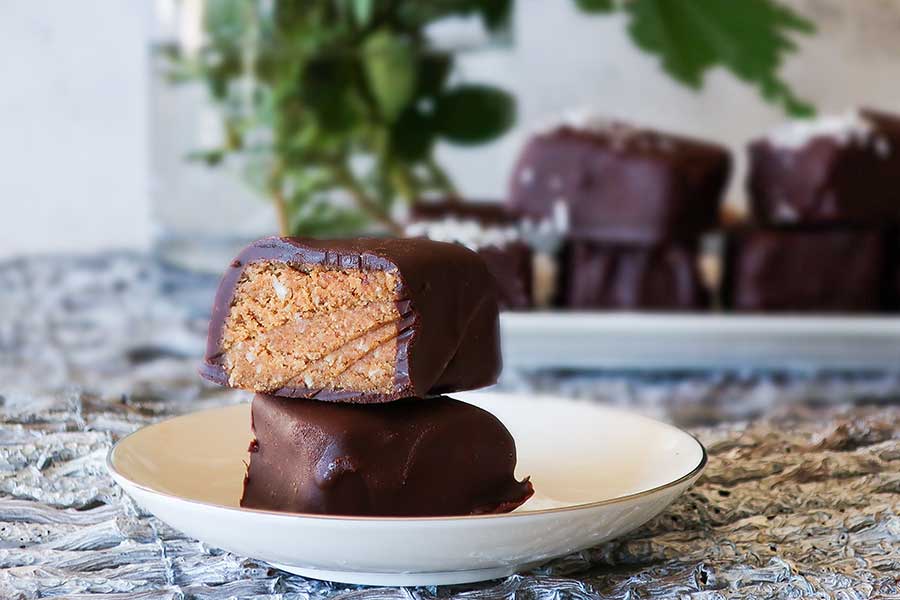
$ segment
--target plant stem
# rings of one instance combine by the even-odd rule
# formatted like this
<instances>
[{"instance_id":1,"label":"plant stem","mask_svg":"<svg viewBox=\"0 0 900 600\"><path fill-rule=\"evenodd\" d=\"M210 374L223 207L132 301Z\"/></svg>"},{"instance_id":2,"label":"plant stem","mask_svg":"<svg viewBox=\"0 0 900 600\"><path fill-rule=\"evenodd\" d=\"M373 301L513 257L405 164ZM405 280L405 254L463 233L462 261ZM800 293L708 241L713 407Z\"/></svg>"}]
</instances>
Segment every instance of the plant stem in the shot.
<instances>
[{"instance_id":1,"label":"plant stem","mask_svg":"<svg viewBox=\"0 0 900 600\"><path fill-rule=\"evenodd\" d=\"M418 200L418 195L417 185L412 179L406 167L396 163L390 170L391 179L400 196L406 200L407 204L411 204Z\"/></svg>"},{"instance_id":2,"label":"plant stem","mask_svg":"<svg viewBox=\"0 0 900 600\"><path fill-rule=\"evenodd\" d=\"M276 213L278 220L279 230L281 236L289 236L291 232L289 226L289 218L287 212L287 204L283 194L280 189L273 191L273 200L275 205Z\"/></svg>"},{"instance_id":3,"label":"plant stem","mask_svg":"<svg viewBox=\"0 0 900 600\"><path fill-rule=\"evenodd\" d=\"M401 228L379 204L368 195L344 163L334 162L331 167L336 182L347 190L361 210L362 210L377 221L387 227L390 232L394 234L401 234Z\"/></svg>"},{"instance_id":4,"label":"plant stem","mask_svg":"<svg viewBox=\"0 0 900 600\"><path fill-rule=\"evenodd\" d=\"M275 208L278 221L280 236L290 236L290 229L287 202L282 189L282 179L283 167L280 162L273 168L269 178L268 185Z\"/></svg>"},{"instance_id":5,"label":"plant stem","mask_svg":"<svg viewBox=\"0 0 900 600\"><path fill-rule=\"evenodd\" d=\"M447 174L436 161L433 156L429 156L425 161L425 165L435 184L443 191L448 194L447 200L451 202L455 202L459 200L459 193L455 186Z\"/></svg>"}]
</instances>

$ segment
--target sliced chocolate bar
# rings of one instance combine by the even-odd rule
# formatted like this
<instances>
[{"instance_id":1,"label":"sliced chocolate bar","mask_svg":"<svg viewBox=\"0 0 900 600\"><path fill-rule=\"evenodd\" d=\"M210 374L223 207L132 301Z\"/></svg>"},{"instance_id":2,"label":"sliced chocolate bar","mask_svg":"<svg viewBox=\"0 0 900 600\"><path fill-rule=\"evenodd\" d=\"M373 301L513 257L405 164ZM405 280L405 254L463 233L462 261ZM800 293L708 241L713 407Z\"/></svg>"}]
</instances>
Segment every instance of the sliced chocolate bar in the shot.
<instances>
[{"instance_id":1,"label":"sliced chocolate bar","mask_svg":"<svg viewBox=\"0 0 900 600\"><path fill-rule=\"evenodd\" d=\"M672 311L701 309L709 306L709 294L704 285L699 269L696 245L687 243L650 246L638 246L579 241L571 241L564 250L562 267L561 304L565 307L579 309L603 309Z\"/></svg>"},{"instance_id":2,"label":"sliced chocolate bar","mask_svg":"<svg viewBox=\"0 0 900 600\"><path fill-rule=\"evenodd\" d=\"M529 308L532 304L532 250L522 239L519 218L500 204L444 201L446 202L420 203L413 206L405 234L412 237L424 237L434 240L461 244L478 253L484 260L497 283L500 308L511 309Z\"/></svg>"},{"instance_id":3,"label":"sliced chocolate bar","mask_svg":"<svg viewBox=\"0 0 900 600\"><path fill-rule=\"evenodd\" d=\"M586 122L578 126L565 125L533 137L524 148L515 167L510 184L509 206L529 219L550 219L561 209L567 210L570 237L610 242L651 244L671 240L691 240L717 224L719 206L730 169L730 156L726 149L717 145L653 131L639 129L620 123Z\"/></svg>"},{"instance_id":4,"label":"sliced chocolate bar","mask_svg":"<svg viewBox=\"0 0 900 600\"><path fill-rule=\"evenodd\" d=\"M858 110L842 115L824 117L814 121L791 123L775 130L766 137L751 143L749 147L750 169L747 183L754 221L764 224L804 224L849 223L877 225L900 221L900 118L869 110Z\"/></svg>"},{"instance_id":5,"label":"sliced chocolate bar","mask_svg":"<svg viewBox=\"0 0 900 600\"><path fill-rule=\"evenodd\" d=\"M884 234L880 230L851 229L764 228L745 228L729 232L726 240L725 267L722 292L724 307L739 311L762 312L877 312L882 305L885 277L886 247Z\"/></svg>"},{"instance_id":6,"label":"sliced chocolate bar","mask_svg":"<svg viewBox=\"0 0 900 600\"><path fill-rule=\"evenodd\" d=\"M363 239L332 241L269 237L251 244L233 261L220 283L211 317L207 353L201 374L212 381L233 387L283 396L352 402L385 402L412 396L419 397L486 386L495 382L501 365L495 283L483 260L475 253L459 245L420 239Z\"/></svg>"}]
</instances>

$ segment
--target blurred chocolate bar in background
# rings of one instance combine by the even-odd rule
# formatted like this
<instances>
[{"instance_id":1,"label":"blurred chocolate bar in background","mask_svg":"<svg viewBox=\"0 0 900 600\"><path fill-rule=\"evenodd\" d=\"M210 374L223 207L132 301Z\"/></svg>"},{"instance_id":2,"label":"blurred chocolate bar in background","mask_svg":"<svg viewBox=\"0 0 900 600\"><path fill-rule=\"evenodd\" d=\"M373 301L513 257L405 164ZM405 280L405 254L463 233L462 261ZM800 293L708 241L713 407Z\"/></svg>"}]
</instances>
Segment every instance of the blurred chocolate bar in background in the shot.
<instances>
[{"instance_id":1,"label":"blurred chocolate bar in background","mask_svg":"<svg viewBox=\"0 0 900 600\"><path fill-rule=\"evenodd\" d=\"M708 307L710 296L703 284L698 265L696 244L689 243L641 246L574 240L567 244L563 253L563 277L560 302L564 306L575 309L628 310L696 310Z\"/></svg>"},{"instance_id":2,"label":"blurred chocolate bar in background","mask_svg":"<svg viewBox=\"0 0 900 600\"><path fill-rule=\"evenodd\" d=\"M534 136L523 149L512 174L508 202L510 207L530 219L549 219L558 205L568 209L569 237L597 241L642 244L655 244L671 240L691 240L717 226L719 205L730 170L730 156L726 148L709 143L594 118L580 118Z\"/></svg>"},{"instance_id":3,"label":"blurred chocolate bar in background","mask_svg":"<svg viewBox=\"0 0 900 600\"><path fill-rule=\"evenodd\" d=\"M560 221L559 213L564 213L568 225L559 266L557 304L564 308L619 310L694 310L708 307L710 295L700 275L698 251L702 234L717 228L722 195L732 165L727 149L710 143L577 114L557 126L534 136L523 149L511 178L508 206L522 214L524 219Z\"/></svg>"},{"instance_id":4,"label":"blurred chocolate bar in background","mask_svg":"<svg viewBox=\"0 0 900 600\"><path fill-rule=\"evenodd\" d=\"M738 311L858 313L896 310L900 301L900 268L896 229L900 221L900 118L867 109L856 109L840 115L826 115L810 121L796 121L783 125L748 145L749 168L747 187L750 200L750 223L727 232L722 293L724 308Z\"/></svg>"},{"instance_id":5,"label":"blurred chocolate bar in background","mask_svg":"<svg viewBox=\"0 0 900 600\"><path fill-rule=\"evenodd\" d=\"M723 296L724 308L738 311L765 312L876 312L885 306L885 281L890 279L885 232L878 229L781 227L777 228L752 227L729 231L726 245Z\"/></svg>"},{"instance_id":6,"label":"blurred chocolate bar in background","mask_svg":"<svg viewBox=\"0 0 900 600\"><path fill-rule=\"evenodd\" d=\"M497 283L499 306L504 309L523 309L531 307L533 283L532 251L524 241L519 217L498 203L466 202L459 200L446 200L438 202L419 202L413 206L404 233L409 237L423 237L434 240L461 244L478 253L484 260Z\"/></svg>"},{"instance_id":7,"label":"blurred chocolate bar in background","mask_svg":"<svg viewBox=\"0 0 900 600\"><path fill-rule=\"evenodd\" d=\"M827 116L811 121L791 122L780 127L749 145L749 174L747 183L753 221L764 224L858 224L877 225L900 221L900 118L861 108L842 115Z\"/></svg>"}]
</instances>

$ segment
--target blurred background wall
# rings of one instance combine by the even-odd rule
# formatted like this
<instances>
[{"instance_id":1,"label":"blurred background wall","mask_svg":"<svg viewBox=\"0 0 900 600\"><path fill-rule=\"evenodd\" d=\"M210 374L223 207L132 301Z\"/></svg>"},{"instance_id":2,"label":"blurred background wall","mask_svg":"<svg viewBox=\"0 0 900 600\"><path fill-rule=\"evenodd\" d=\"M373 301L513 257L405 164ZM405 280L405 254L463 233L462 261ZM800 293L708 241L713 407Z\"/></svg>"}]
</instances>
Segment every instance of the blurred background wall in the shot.
<instances>
[{"instance_id":1,"label":"blurred background wall","mask_svg":"<svg viewBox=\"0 0 900 600\"><path fill-rule=\"evenodd\" d=\"M153 230L148 115L152 112L147 45L154 28L153 3L109 0L82 0L78 3L44 0L4 3L0 31L0 87L0 162L3 166L0 190L5 215L0 220L0 257L63 250L87 251L111 247L142 248L149 246ZM513 92L519 100L519 124L512 133L476 154L446 146L439 150L454 172L467 172L464 193L486 198L502 195L512 160L531 127L569 107L587 107L604 114L720 141L739 151L749 138L784 119L779 110L763 103L755 92L724 72L714 72L699 95L664 76L654 58L638 51L628 40L620 17L592 17L576 12L570 0L519 0L512 49L472 53L461 60L464 76L495 82ZM790 4L818 24L819 34L801 40L801 51L787 62L783 74L800 96L814 101L822 112L838 111L860 103L900 112L900 67L895 58L900 50L900 3L895 0L793 0ZM730 196L733 203L742 203L740 162Z\"/></svg>"}]
</instances>

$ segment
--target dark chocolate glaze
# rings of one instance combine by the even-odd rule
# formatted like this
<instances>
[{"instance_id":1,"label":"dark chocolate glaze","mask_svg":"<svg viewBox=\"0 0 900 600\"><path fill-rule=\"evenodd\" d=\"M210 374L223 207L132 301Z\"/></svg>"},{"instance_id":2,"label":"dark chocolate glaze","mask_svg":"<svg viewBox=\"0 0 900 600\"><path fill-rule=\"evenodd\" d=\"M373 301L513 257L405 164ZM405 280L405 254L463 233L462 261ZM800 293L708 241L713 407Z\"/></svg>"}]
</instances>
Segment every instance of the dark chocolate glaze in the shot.
<instances>
[{"instance_id":1,"label":"dark chocolate glaze","mask_svg":"<svg viewBox=\"0 0 900 600\"><path fill-rule=\"evenodd\" d=\"M530 247L521 242L511 242L502 247L490 246L478 249L477 253L483 258L490 272L496 281L498 290L498 300L500 308L508 310L520 310L530 308L533 304L533 278L532 251Z\"/></svg>"},{"instance_id":2,"label":"dark chocolate glaze","mask_svg":"<svg viewBox=\"0 0 900 600\"><path fill-rule=\"evenodd\" d=\"M221 346L224 326L232 304L235 288L246 265L260 261L282 262L294 266L321 266L338 269L397 270L401 280L398 304L402 318L399 331L395 385L391 393L363 393L353 390L336 390L287 387L276 390L251 390L281 396L358 403L387 402L408 397L422 398L447 392L474 389L495 383L501 368L498 312L495 283L484 262L477 254L461 246L421 239L354 239L333 241L274 237L260 240L250 245L230 264L219 285L211 316L205 362L200 369L201 376L222 385L228 385Z\"/></svg>"},{"instance_id":3,"label":"dark chocolate glaze","mask_svg":"<svg viewBox=\"0 0 900 600\"><path fill-rule=\"evenodd\" d=\"M799 227L765 228L746 227L727 232L722 292L723 305L728 309L751 312L876 312L884 302L887 261L886 233L879 229L849 228L836 229Z\"/></svg>"},{"instance_id":4,"label":"dark chocolate glaze","mask_svg":"<svg viewBox=\"0 0 900 600\"><path fill-rule=\"evenodd\" d=\"M564 307L581 309L660 310L694 310L706 308L711 300L699 272L696 244L686 243L672 243L645 247L578 241L571 241L564 248L562 262L561 289L561 303Z\"/></svg>"},{"instance_id":5,"label":"dark chocolate glaze","mask_svg":"<svg viewBox=\"0 0 900 600\"><path fill-rule=\"evenodd\" d=\"M501 309L513 310L530 308L533 303L532 295L533 283L532 249L522 241L512 241L501 246L487 246L475 250L485 261L489 270L497 282L498 300ZM520 217L501 204L484 202L443 201L439 202L420 202L413 205L410 215L410 222L437 221L451 217L463 220L475 221L483 226L508 226L517 227L520 223Z\"/></svg>"},{"instance_id":6,"label":"dark chocolate glaze","mask_svg":"<svg viewBox=\"0 0 900 600\"><path fill-rule=\"evenodd\" d=\"M872 125L872 134L862 139L854 139L844 142L825 136L812 138L808 144L798 148L775 147L765 139L756 140L748 146L750 164L747 182L753 220L762 224L784 224L849 223L877 225L900 221L900 117L863 109L860 114Z\"/></svg>"},{"instance_id":7,"label":"dark chocolate glaze","mask_svg":"<svg viewBox=\"0 0 900 600\"><path fill-rule=\"evenodd\" d=\"M513 438L500 421L480 408L446 397L434 398L425 403L412 399L371 406L326 403L258 395L252 401L252 425L255 438L241 501L242 507L301 513L367 516L448 516L507 512L524 503L533 493L531 482L515 480L516 450Z\"/></svg>"},{"instance_id":8,"label":"dark chocolate glaze","mask_svg":"<svg viewBox=\"0 0 900 600\"><path fill-rule=\"evenodd\" d=\"M730 155L725 148L704 142L645 130L628 129L624 127L607 131L588 131L564 127L533 137L522 151L511 177L508 205L530 219L550 219L556 203L561 201L569 210L569 235L574 238L610 242L652 244L672 240L689 240L716 226L722 193L730 172Z\"/></svg>"}]
</instances>

